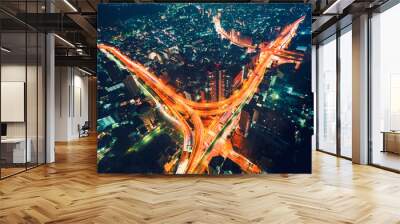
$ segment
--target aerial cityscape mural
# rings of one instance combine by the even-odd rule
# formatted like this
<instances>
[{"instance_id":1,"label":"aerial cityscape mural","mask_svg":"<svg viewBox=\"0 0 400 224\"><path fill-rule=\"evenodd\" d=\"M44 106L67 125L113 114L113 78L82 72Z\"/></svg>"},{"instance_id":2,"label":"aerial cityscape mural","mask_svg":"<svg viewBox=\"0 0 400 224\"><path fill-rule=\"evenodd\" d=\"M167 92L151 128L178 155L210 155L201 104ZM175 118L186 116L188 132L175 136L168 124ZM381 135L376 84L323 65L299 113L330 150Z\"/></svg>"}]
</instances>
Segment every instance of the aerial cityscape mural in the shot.
<instances>
[{"instance_id":1,"label":"aerial cityscape mural","mask_svg":"<svg viewBox=\"0 0 400 224\"><path fill-rule=\"evenodd\" d=\"M206 174L210 175L280 173L311 173L311 138L313 131L313 95L311 89L311 6L306 4L229 4L171 3L167 4L100 4L98 19L98 60L97 64L98 96L98 120L97 124L98 138L97 161L99 173Z\"/></svg>"}]
</instances>

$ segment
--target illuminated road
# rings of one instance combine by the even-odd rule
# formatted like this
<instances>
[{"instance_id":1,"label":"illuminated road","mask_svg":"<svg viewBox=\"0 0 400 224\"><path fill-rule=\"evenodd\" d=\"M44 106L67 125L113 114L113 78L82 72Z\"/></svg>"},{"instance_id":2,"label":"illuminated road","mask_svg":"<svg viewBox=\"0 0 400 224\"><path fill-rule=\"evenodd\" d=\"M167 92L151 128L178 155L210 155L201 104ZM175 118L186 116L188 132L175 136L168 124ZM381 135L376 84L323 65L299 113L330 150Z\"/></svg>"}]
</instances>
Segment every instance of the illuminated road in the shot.
<instances>
[{"instance_id":1,"label":"illuminated road","mask_svg":"<svg viewBox=\"0 0 400 224\"><path fill-rule=\"evenodd\" d=\"M222 39L227 39L233 44L240 47L249 49L248 50L248 52L254 52L257 47L257 46L252 44L252 40L249 38L245 38L241 37L239 32L234 30L232 30L228 32L224 29L223 28L221 24L221 13L219 13L213 17L213 21L216 32L219 34Z\"/></svg>"},{"instance_id":2,"label":"illuminated road","mask_svg":"<svg viewBox=\"0 0 400 224\"><path fill-rule=\"evenodd\" d=\"M251 44L247 40L243 42L239 35L229 35L222 27L220 21L220 14L212 18L216 32L237 46L259 51L258 58L253 69L248 75L248 79L244 80L241 88L233 93L230 97L220 101L203 103L189 100L180 95L171 87L165 84L158 78L156 74L150 72L147 68L137 61L133 61L125 55L117 48L100 43L97 47L111 59L134 74L133 76L137 82L160 106L159 111L177 128L182 132L184 140L181 153L179 158L175 157L164 166L166 172L170 173L175 169L177 174L200 174L207 171L208 165L212 158L219 155L224 158L228 158L241 167L242 171L248 173L260 173L261 169L243 156L235 152L228 136L236 129L243 106L249 102L257 91L259 86L262 81L267 70L275 61L279 64L288 63L295 63L297 68L301 62L302 56L301 54L286 50L295 35L299 25L304 20L304 16L284 28L278 37L273 41L269 43L262 43L257 47ZM137 77L144 85L149 87L149 91L135 78ZM209 123L209 127L205 127L204 123Z\"/></svg>"}]
</instances>

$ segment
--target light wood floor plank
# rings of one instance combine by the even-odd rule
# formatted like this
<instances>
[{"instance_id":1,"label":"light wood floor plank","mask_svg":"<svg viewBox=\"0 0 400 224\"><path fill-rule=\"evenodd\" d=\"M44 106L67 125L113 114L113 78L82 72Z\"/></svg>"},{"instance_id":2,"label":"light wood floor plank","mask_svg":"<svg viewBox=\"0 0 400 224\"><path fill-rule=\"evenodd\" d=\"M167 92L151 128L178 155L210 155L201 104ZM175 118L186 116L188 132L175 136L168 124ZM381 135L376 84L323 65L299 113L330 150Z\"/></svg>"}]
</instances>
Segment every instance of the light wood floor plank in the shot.
<instances>
[{"instance_id":1,"label":"light wood floor plank","mask_svg":"<svg viewBox=\"0 0 400 224\"><path fill-rule=\"evenodd\" d=\"M317 152L313 153L313 175L276 175L217 177L190 177L121 175L115 174L96 174L96 142L94 136L69 143L57 144L56 151L57 163L40 167L7 179L0 181L0 223L166 223L375 223L400 223L400 175L368 166L353 165L348 161Z\"/></svg>"}]
</instances>

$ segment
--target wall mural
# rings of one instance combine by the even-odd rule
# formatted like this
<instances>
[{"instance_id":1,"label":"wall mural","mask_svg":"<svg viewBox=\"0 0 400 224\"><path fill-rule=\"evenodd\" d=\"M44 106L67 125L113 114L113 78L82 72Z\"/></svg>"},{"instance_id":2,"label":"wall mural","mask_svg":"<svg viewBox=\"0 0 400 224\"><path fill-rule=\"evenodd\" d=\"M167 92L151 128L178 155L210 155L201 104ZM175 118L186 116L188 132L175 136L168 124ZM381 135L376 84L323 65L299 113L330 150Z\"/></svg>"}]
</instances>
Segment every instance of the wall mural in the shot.
<instances>
[{"instance_id":1,"label":"wall mural","mask_svg":"<svg viewBox=\"0 0 400 224\"><path fill-rule=\"evenodd\" d=\"M311 138L313 131L313 96L311 90L311 6L303 4L175 4L100 4L98 19L98 103L98 172L103 173L207 174L212 175L235 174L284 173L311 173Z\"/></svg>"}]
</instances>

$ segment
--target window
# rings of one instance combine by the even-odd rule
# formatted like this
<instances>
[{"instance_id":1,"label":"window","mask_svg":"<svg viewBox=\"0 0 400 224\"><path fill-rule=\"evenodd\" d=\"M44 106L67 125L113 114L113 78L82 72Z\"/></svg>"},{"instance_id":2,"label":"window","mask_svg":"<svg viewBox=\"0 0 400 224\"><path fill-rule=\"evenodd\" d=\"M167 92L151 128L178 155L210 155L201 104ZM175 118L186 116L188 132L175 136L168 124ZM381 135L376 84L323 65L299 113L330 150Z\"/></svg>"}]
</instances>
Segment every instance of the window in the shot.
<instances>
[{"instance_id":1,"label":"window","mask_svg":"<svg viewBox=\"0 0 400 224\"><path fill-rule=\"evenodd\" d=\"M371 137L372 145L370 157L373 164L397 170L400 170L400 105L399 101L400 91L400 69L398 57L398 52L400 52L400 43L399 45L400 33L393 27L398 27L398 21L400 21L400 5L397 5L381 13L374 15L371 19L371 76L370 80L371 92L370 103Z\"/></svg>"},{"instance_id":2,"label":"window","mask_svg":"<svg viewBox=\"0 0 400 224\"><path fill-rule=\"evenodd\" d=\"M4 178L11 175L18 173L45 163L45 60L46 56L45 51L45 34L35 29L5 13L0 12L0 16L4 20L11 21L8 23L0 23L0 81L1 99L0 110L2 115L0 120L1 124L0 165L0 178ZM38 13L43 11L42 5L46 2L37 0L33 2L11 1L1 2L0 6L7 6L13 9L19 8L20 16L28 15L25 13Z\"/></svg>"},{"instance_id":3,"label":"window","mask_svg":"<svg viewBox=\"0 0 400 224\"><path fill-rule=\"evenodd\" d=\"M340 50L339 49L340 55L340 155L348 158L352 158L352 33L351 26L350 26L341 31L341 34L339 42Z\"/></svg>"},{"instance_id":4,"label":"window","mask_svg":"<svg viewBox=\"0 0 400 224\"><path fill-rule=\"evenodd\" d=\"M317 54L318 72L318 121L318 149L324 151L332 153L336 153L337 143L336 132L337 134L336 111L336 94L337 96L336 79L337 75L336 68L336 36L333 36L323 43L319 45Z\"/></svg>"}]
</instances>

